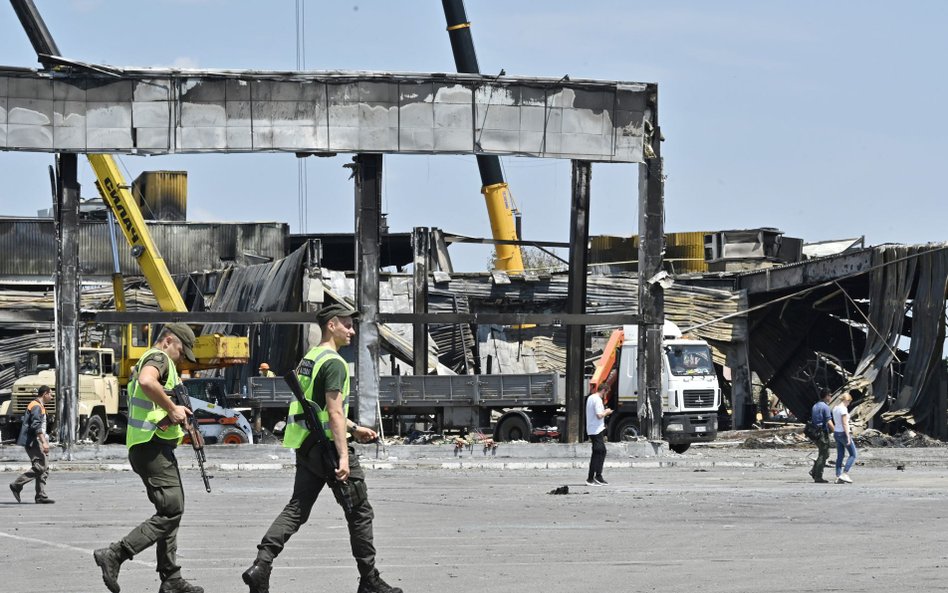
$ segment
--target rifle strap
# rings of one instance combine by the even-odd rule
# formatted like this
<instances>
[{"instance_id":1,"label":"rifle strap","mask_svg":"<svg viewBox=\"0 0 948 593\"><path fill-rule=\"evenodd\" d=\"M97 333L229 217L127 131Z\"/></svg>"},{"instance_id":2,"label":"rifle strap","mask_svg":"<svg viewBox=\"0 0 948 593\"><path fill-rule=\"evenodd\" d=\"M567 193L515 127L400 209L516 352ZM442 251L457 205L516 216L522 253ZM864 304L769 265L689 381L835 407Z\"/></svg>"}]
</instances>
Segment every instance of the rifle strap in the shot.
<instances>
[{"instance_id":1,"label":"rifle strap","mask_svg":"<svg viewBox=\"0 0 948 593\"><path fill-rule=\"evenodd\" d=\"M312 431L303 441L298 449L298 453L303 456L307 456L312 448L317 445L320 441L317 434Z\"/></svg>"}]
</instances>

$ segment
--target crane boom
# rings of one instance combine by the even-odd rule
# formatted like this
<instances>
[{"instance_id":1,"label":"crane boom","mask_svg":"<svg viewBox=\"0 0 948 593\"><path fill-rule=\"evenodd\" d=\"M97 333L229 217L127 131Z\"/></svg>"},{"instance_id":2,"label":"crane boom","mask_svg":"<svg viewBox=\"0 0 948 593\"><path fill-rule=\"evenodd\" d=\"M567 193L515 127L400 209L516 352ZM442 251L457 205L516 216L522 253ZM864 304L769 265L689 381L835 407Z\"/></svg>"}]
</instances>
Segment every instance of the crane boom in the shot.
<instances>
[{"instance_id":1,"label":"crane boom","mask_svg":"<svg viewBox=\"0 0 948 593\"><path fill-rule=\"evenodd\" d=\"M491 155L476 155L482 185L481 192L485 197L493 238L497 240L515 241L519 239L509 187L504 178L500 163L499 157ZM479 73L479 67L463 0L442 0L450 41L458 73ZM524 270L521 246L498 243L495 247L496 260L495 269L521 274Z\"/></svg>"},{"instance_id":2,"label":"crane boom","mask_svg":"<svg viewBox=\"0 0 948 593\"><path fill-rule=\"evenodd\" d=\"M162 311L185 312L187 308L172 278L165 262L147 230L141 211L131 193L130 189L111 155L103 154L88 154L87 157L97 178L96 185L104 201L117 220L122 231L132 250L132 254L136 259Z\"/></svg>"}]
</instances>

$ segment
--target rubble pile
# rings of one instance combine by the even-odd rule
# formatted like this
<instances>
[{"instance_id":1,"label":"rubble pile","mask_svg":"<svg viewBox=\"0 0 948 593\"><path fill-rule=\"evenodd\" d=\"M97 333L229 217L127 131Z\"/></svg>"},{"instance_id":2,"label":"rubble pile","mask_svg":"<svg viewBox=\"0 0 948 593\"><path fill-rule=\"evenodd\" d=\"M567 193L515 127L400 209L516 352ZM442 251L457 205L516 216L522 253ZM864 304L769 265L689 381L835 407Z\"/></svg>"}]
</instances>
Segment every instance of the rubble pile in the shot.
<instances>
[{"instance_id":1,"label":"rubble pile","mask_svg":"<svg viewBox=\"0 0 948 593\"><path fill-rule=\"evenodd\" d=\"M768 449L797 447L801 445L809 445L810 441L804 436L802 432L787 432L780 434L775 434L771 436L751 436L744 440L738 447L748 449Z\"/></svg>"},{"instance_id":2,"label":"rubble pile","mask_svg":"<svg viewBox=\"0 0 948 593\"><path fill-rule=\"evenodd\" d=\"M948 447L948 443L943 442L913 430L908 429L897 435L889 435L874 429L865 429L857 434L855 438L857 447L923 448L928 447ZM789 448L804 446L813 446L812 442L807 439L802 432L783 432L771 435L759 434L764 431L754 431L758 433L745 439L738 447L745 449L766 449ZM831 438L830 447L835 448L835 444Z\"/></svg>"},{"instance_id":3,"label":"rubble pile","mask_svg":"<svg viewBox=\"0 0 948 593\"><path fill-rule=\"evenodd\" d=\"M941 447L948 447L948 443L943 442L913 430L908 429L897 435L888 435L874 429L867 429L856 435L856 440L857 446L881 447L908 448Z\"/></svg>"}]
</instances>

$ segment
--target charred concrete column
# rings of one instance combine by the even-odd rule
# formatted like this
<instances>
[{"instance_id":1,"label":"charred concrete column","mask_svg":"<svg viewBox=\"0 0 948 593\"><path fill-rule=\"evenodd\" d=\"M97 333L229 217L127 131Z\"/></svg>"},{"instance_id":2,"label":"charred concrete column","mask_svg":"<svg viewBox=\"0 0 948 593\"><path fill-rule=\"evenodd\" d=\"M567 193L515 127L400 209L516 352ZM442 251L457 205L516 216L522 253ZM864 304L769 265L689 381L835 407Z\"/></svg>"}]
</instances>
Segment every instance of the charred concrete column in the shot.
<instances>
[{"instance_id":1,"label":"charred concrete column","mask_svg":"<svg viewBox=\"0 0 948 593\"><path fill-rule=\"evenodd\" d=\"M664 244L663 165L660 153L661 132L657 124L653 128L649 144L652 151L646 151L645 163L640 166L639 201L639 262L638 267L640 323L638 333L638 414L642 431L652 442L661 439L662 427L662 397L661 382L663 353L662 348L664 313L663 288L659 282L650 280L661 271Z\"/></svg>"},{"instance_id":2,"label":"charred concrete column","mask_svg":"<svg viewBox=\"0 0 948 593\"><path fill-rule=\"evenodd\" d=\"M567 301L567 314L585 314L587 269L589 233L589 217L591 166L589 161L573 160L572 165L572 193L568 288ZM585 325L568 325L567 330L566 383L566 430L567 442L576 443L582 440L583 403L584 399Z\"/></svg>"},{"instance_id":3,"label":"charred concrete column","mask_svg":"<svg viewBox=\"0 0 948 593\"><path fill-rule=\"evenodd\" d=\"M357 306L361 314L356 340L357 362L355 387L358 398L358 407L356 419L360 424L375 428L379 426L376 413L378 398L379 376L378 372L379 342L378 318L379 308L379 285L382 155L378 154L359 154L354 157L355 182L356 272L356 294Z\"/></svg>"},{"instance_id":4,"label":"charred concrete column","mask_svg":"<svg viewBox=\"0 0 948 593\"><path fill-rule=\"evenodd\" d=\"M430 244L430 229L426 227L415 227L412 234L413 256L413 313L427 313L427 306ZM414 323L413 328L413 366L415 375L427 375L428 340L428 325L423 323Z\"/></svg>"},{"instance_id":5,"label":"charred concrete column","mask_svg":"<svg viewBox=\"0 0 948 593\"><path fill-rule=\"evenodd\" d=\"M65 444L67 458L71 460L72 448L77 439L78 419L78 369L79 347L78 317L79 309L79 200L80 187L77 178L77 154L70 153L58 155L57 193L54 208L57 239L57 267L55 283L56 309L56 419L60 441Z\"/></svg>"},{"instance_id":6,"label":"charred concrete column","mask_svg":"<svg viewBox=\"0 0 948 593\"><path fill-rule=\"evenodd\" d=\"M748 352L748 343L746 340L735 344L727 363L732 370L731 385L731 399L732 421L733 429L743 429L750 428L751 420L748 415L749 404L753 402L752 383ZM735 320L735 326L742 324L746 325L746 317L742 317ZM741 331L740 327L735 327L736 332Z\"/></svg>"}]
</instances>

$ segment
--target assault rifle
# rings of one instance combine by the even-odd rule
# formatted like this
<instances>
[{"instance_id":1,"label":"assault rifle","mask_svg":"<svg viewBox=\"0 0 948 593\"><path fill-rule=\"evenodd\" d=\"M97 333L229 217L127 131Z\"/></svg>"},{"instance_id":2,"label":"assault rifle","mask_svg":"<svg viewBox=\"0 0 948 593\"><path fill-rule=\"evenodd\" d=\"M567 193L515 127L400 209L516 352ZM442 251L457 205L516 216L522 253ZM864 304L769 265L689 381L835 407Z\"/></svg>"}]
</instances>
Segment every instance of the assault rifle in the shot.
<instances>
[{"instance_id":1,"label":"assault rifle","mask_svg":"<svg viewBox=\"0 0 948 593\"><path fill-rule=\"evenodd\" d=\"M340 481L335 476L335 472L339 467L339 455L334 442L326 437L322 424L318 419L316 404L306 398L301 385L295 371L291 370L284 375L284 379L302 408L302 416L305 424L315 442L314 446L318 448L323 461L324 467L331 468L328 478L330 482L335 482L339 489L342 505L347 515L351 512L353 507L351 495L347 481Z\"/></svg>"},{"instance_id":2,"label":"assault rifle","mask_svg":"<svg viewBox=\"0 0 948 593\"><path fill-rule=\"evenodd\" d=\"M210 482L204 466L206 460L204 450L204 440L195 422L189 416L185 421L183 427L188 434L191 445L194 451L200 472L207 492L211 492ZM171 390L165 390L165 392L176 404L184 407L193 412L193 409L188 390L184 384L180 383ZM171 423L167 416L158 424L159 428L166 429Z\"/></svg>"}]
</instances>

